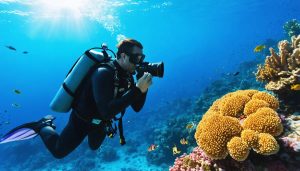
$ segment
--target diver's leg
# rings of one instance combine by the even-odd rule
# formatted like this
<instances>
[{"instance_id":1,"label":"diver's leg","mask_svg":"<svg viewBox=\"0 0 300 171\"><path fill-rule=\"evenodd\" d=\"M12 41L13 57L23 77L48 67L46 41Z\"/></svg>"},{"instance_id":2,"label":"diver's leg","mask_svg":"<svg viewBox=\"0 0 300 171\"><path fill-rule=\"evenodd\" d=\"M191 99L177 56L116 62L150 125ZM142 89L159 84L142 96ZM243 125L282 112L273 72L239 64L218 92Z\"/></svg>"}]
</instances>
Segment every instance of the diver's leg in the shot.
<instances>
[{"instance_id":1,"label":"diver's leg","mask_svg":"<svg viewBox=\"0 0 300 171\"><path fill-rule=\"evenodd\" d=\"M76 115L72 112L68 123L60 135L51 127L47 126L41 129L40 134L41 137L45 145L55 158L62 158L64 157L74 150L83 140L87 134L86 123L75 116Z\"/></svg>"},{"instance_id":2,"label":"diver's leg","mask_svg":"<svg viewBox=\"0 0 300 171\"><path fill-rule=\"evenodd\" d=\"M104 140L106 136L104 124L100 124L99 126L92 126L92 127L89 132L88 135L88 139L89 147L93 150L97 150L100 146Z\"/></svg>"}]
</instances>

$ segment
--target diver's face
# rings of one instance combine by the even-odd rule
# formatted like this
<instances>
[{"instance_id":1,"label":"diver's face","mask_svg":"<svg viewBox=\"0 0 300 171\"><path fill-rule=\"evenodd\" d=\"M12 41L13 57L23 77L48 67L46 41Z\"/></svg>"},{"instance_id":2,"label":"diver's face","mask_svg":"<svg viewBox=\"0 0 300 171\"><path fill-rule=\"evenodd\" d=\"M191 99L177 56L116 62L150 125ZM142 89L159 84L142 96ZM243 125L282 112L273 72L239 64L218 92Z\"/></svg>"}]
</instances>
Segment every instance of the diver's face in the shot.
<instances>
[{"instance_id":1,"label":"diver's face","mask_svg":"<svg viewBox=\"0 0 300 171\"><path fill-rule=\"evenodd\" d=\"M130 56L129 56L130 54L123 53L123 61L124 59L123 64L124 64L123 67L125 70L131 73L135 73L134 72L136 69L136 64L135 64L131 62L130 61ZM142 49L136 46L135 45L132 49L131 55L132 54L134 55L139 54L143 54L143 53ZM141 55L139 56L138 57L137 61L140 61L142 57Z\"/></svg>"}]
</instances>

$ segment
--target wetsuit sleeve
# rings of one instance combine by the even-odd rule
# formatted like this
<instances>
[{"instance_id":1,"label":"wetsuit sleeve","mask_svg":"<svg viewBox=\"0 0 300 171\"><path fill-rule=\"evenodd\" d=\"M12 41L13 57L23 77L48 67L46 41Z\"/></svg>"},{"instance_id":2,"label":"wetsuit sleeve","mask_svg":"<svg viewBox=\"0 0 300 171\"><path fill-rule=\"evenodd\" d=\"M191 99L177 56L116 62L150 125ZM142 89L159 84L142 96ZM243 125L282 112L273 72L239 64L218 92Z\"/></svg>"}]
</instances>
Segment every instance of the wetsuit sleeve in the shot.
<instances>
[{"instance_id":1,"label":"wetsuit sleeve","mask_svg":"<svg viewBox=\"0 0 300 171\"><path fill-rule=\"evenodd\" d=\"M133 103L131 105L132 108L135 112L139 112L142 108L144 105L146 99L147 93L146 91L145 93L143 93L135 99Z\"/></svg>"},{"instance_id":2,"label":"wetsuit sleeve","mask_svg":"<svg viewBox=\"0 0 300 171\"><path fill-rule=\"evenodd\" d=\"M122 97L114 99L114 80L113 82L114 73L113 71L107 68L99 68L93 73L92 80L92 84L93 94L97 107L97 109L101 119L108 120L112 119L115 115L119 113L124 109L133 103L142 93L137 87L133 87L125 93Z\"/></svg>"}]
</instances>

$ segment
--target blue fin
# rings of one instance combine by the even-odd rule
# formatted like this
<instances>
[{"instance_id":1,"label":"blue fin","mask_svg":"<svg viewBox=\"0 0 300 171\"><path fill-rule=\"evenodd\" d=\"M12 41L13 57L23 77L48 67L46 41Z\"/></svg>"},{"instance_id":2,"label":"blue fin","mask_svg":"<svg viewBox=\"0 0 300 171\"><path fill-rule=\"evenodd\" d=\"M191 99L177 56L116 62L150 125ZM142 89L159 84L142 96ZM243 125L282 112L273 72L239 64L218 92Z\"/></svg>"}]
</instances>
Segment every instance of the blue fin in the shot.
<instances>
[{"instance_id":1,"label":"blue fin","mask_svg":"<svg viewBox=\"0 0 300 171\"><path fill-rule=\"evenodd\" d=\"M38 134L36 130L36 126L38 122L30 122L32 123L27 123L19 126L10 131L6 134L0 139L0 144L1 144L9 142L24 140L32 138L37 136Z\"/></svg>"},{"instance_id":2,"label":"blue fin","mask_svg":"<svg viewBox=\"0 0 300 171\"><path fill-rule=\"evenodd\" d=\"M3 136L0 140L0 144L6 143L9 142L24 140L29 139L35 137L39 134L41 128L46 126L50 126L54 129L57 127L53 124L53 120L56 118L51 115L48 115L46 116L38 121L39 122L32 122L21 125L13 129Z\"/></svg>"}]
</instances>

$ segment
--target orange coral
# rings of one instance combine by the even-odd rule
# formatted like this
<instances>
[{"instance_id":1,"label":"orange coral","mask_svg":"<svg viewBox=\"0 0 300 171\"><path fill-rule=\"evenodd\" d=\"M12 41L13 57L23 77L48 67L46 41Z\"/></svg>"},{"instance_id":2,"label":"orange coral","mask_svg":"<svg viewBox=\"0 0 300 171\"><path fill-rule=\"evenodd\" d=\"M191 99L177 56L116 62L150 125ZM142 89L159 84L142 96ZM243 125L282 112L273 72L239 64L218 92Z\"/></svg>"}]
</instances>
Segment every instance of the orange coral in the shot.
<instances>
[{"instance_id":1,"label":"orange coral","mask_svg":"<svg viewBox=\"0 0 300 171\"><path fill-rule=\"evenodd\" d=\"M253 149L258 153L264 155L269 155L276 154L279 150L279 146L275 138L271 135L267 133L260 133L258 136L258 147Z\"/></svg>"},{"instance_id":2,"label":"orange coral","mask_svg":"<svg viewBox=\"0 0 300 171\"><path fill-rule=\"evenodd\" d=\"M250 101L250 97L245 95L242 95L238 93L235 94L225 99L223 99L224 102L222 106L220 106L220 110L222 115L226 116L239 117L243 112L244 107L247 102Z\"/></svg>"},{"instance_id":3,"label":"orange coral","mask_svg":"<svg viewBox=\"0 0 300 171\"><path fill-rule=\"evenodd\" d=\"M230 156L234 159L238 161L244 161L248 156L250 151L246 142L243 141L242 138L238 137L233 137L227 144L227 146Z\"/></svg>"},{"instance_id":4,"label":"orange coral","mask_svg":"<svg viewBox=\"0 0 300 171\"><path fill-rule=\"evenodd\" d=\"M195 134L195 138L197 142L198 145L202 148L205 153L213 159L223 159L228 155L228 151L226 145L229 140L233 137L235 136L239 136L242 130L242 128L240 124L239 123L238 119L226 116L217 115L213 115L210 117L204 122L200 122L198 126Z\"/></svg>"},{"instance_id":5,"label":"orange coral","mask_svg":"<svg viewBox=\"0 0 300 171\"><path fill-rule=\"evenodd\" d=\"M273 96L267 93L254 90L239 90L239 91L228 93L221 98L215 101L209 109L203 116L196 129L195 138L198 145L202 148L205 153L213 159L223 159L229 154L235 159L241 161L246 159L249 151L248 148L252 148L261 153L259 154L270 154L276 151L269 152L264 148L268 148L268 144L262 144L265 142L269 143L267 140L271 142L270 138L265 140L263 135L260 141L259 141L258 133L269 133L274 138L272 135L277 136L283 131L283 127L279 118L275 110L278 108L279 104L278 100ZM246 120L239 120L241 115L246 116ZM238 137L242 137L231 139L234 137Z\"/></svg>"},{"instance_id":6,"label":"orange coral","mask_svg":"<svg viewBox=\"0 0 300 171\"><path fill-rule=\"evenodd\" d=\"M258 109L256 113L252 114L245 119L242 125L244 129L249 129L263 133L268 133L272 135L277 136L281 134L283 130L283 126L279 117L275 111L270 108L264 107L266 108L262 108Z\"/></svg>"},{"instance_id":7,"label":"orange coral","mask_svg":"<svg viewBox=\"0 0 300 171\"><path fill-rule=\"evenodd\" d=\"M246 90L240 90L236 91L236 93L240 93L240 94L249 96L250 98L255 94L259 92L258 90L250 89Z\"/></svg>"},{"instance_id":8,"label":"orange coral","mask_svg":"<svg viewBox=\"0 0 300 171\"><path fill-rule=\"evenodd\" d=\"M273 96L265 92L259 92L255 94L252 97L252 99L264 100L265 101L271 106L269 107L275 110L277 110L279 106L279 102L278 99L277 99Z\"/></svg>"},{"instance_id":9,"label":"orange coral","mask_svg":"<svg viewBox=\"0 0 300 171\"><path fill-rule=\"evenodd\" d=\"M265 107L269 107L269 103L268 103L265 101L263 100L253 99L251 100L245 105L244 112L245 115L248 116L253 113L254 113L260 108Z\"/></svg>"},{"instance_id":10,"label":"orange coral","mask_svg":"<svg viewBox=\"0 0 300 171\"><path fill-rule=\"evenodd\" d=\"M271 55L266 57L264 65L259 65L258 70L256 74L257 81L267 82L265 88L268 90L289 90L290 85L300 83L300 75L295 73L300 67L300 35L296 36L298 37L293 36L290 43L286 40L280 41L278 44L279 53L277 54L273 48L270 48Z\"/></svg>"},{"instance_id":11,"label":"orange coral","mask_svg":"<svg viewBox=\"0 0 300 171\"><path fill-rule=\"evenodd\" d=\"M242 131L241 136L242 140L249 146L247 147L255 148L257 147L258 141L258 132L252 130L246 129Z\"/></svg>"}]
</instances>

